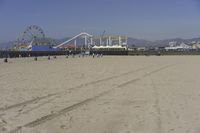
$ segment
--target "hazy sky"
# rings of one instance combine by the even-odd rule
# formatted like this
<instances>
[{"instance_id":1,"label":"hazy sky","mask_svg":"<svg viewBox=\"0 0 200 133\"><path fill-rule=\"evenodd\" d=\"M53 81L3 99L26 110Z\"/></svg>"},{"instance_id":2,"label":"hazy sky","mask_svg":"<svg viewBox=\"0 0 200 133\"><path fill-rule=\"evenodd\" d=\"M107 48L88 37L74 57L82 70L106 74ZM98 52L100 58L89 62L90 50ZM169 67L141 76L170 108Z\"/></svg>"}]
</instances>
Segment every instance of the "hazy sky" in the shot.
<instances>
[{"instance_id":1,"label":"hazy sky","mask_svg":"<svg viewBox=\"0 0 200 133\"><path fill-rule=\"evenodd\" d=\"M120 34L142 39L155 40L180 37L183 38L200 37L200 0L0 0L0 42L11 40L15 40L24 30L29 25L36 24L43 28L47 36L57 38L61 38L74 35L85 29L85 31L95 35L100 35L105 29L108 34Z\"/></svg>"}]
</instances>

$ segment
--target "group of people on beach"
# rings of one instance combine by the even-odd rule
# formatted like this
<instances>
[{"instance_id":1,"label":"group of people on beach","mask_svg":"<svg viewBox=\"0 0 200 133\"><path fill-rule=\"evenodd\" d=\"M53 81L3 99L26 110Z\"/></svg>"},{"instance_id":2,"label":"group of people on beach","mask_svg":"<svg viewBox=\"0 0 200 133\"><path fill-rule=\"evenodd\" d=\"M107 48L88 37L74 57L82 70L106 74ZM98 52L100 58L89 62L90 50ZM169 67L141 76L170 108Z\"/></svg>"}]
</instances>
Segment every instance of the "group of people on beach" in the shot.
<instances>
[{"instance_id":1,"label":"group of people on beach","mask_svg":"<svg viewBox=\"0 0 200 133\"><path fill-rule=\"evenodd\" d=\"M84 56L88 57L86 56L92 56L93 58L98 57L103 57L103 56L102 52L101 54L97 54L93 53L92 55L88 54L90 55L82 53L80 54L78 54L79 59L81 57L86 57ZM68 54L67 53L66 58L69 58L70 54ZM71 54L74 59L76 55L75 54Z\"/></svg>"},{"instance_id":2,"label":"group of people on beach","mask_svg":"<svg viewBox=\"0 0 200 133\"><path fill-rule=\"evenodd\" d=\"M92 56L93 58L98 57L96 58L103 57L103 56L102 52L101 54L96 54L94 53L90 54L80 53L82 54L78 54L79 59L80 57L84 58L86 56L87 57L88 56ZM76 54L71 54L66 54L66 58L70 58L68 57L71 55L73 59L74 58L76 57ZM6 64L8 62L8 58L5 58L4 61ZM34 60L37 61L38 59L37 55L36 57L35 55ZM57 58L55 54L53 57L55 60ZM48 56L48 60L52 59L50 58L52 57Z\"/></svg>"}]
</instances>

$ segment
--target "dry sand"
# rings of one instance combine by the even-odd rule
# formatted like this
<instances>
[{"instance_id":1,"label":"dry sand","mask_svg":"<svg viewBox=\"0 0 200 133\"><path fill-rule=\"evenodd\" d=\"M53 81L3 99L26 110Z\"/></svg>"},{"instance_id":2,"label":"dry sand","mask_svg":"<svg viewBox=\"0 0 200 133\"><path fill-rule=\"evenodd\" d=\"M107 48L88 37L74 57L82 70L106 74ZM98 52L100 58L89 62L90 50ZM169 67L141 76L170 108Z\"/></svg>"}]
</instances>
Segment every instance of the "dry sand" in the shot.
<instances>
[{"instance_id":1,"label":"dry sand","mask_svg":"<svg viewBox=\"0 0 200 133\"><path fill-rule=\"evenodd\" d=\"M121 56L105 56L102 58L94 58L90 57L84 58L70 58L60 57L48 61L47 57L41 58L37 61L33 61L33 58L19 59L10 59L8 64L0 60L0 133L199 133L200 131L200 70L200 56L167 56L159 57L153 56L147 57L143 56L139 57Z\"/></svg>"}]
</instances>

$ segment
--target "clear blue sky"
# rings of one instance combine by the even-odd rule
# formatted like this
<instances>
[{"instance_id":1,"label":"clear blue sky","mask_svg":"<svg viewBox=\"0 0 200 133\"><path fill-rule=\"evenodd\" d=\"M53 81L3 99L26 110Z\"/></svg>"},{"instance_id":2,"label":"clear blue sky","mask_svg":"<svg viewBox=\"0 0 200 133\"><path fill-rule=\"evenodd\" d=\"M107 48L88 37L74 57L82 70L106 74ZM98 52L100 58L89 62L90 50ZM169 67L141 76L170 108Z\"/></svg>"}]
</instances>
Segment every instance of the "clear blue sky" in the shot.
<instances>
[{"instance_id":1,"label":"clear blue sky","mask_svg":"<svg viewBox=\"0 0 200 133\"><path fill-rule=\"evenodd\" d=\"M41 26L45 32L47 36L58 38L75 35L84 29L88 32L95 35L100 35L105 29L108 34L121 34L142 39L155 40L180 37L183 38L200 37L200 0L0 0L0 42L11 40L15 40L18 35L29 25L35 24Z\"/></svg>"}]
</instances>

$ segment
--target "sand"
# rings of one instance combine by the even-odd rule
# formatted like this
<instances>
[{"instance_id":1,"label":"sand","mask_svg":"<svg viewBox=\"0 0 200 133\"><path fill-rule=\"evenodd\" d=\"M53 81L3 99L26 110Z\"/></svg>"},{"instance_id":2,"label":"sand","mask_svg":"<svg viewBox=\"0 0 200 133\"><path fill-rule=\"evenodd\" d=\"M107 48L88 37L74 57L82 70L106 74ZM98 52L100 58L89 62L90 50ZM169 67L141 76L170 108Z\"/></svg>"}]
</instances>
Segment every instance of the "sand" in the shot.
<instances>
[{"instance_id":1,"label":"sand","mask_svg":"<svg viewBox=\"0 0 200 133\"><path fill-rule=\"evenodd\" d=\"M33 58L15 59L9 59L9 63L3 63L3 59L0 60L0 133L199 133L200 131L200 81L199 83L200 75L200 56L129 56L105 56L102 58L94 58L90 57L82 58L67 58L61 56L56 59L47 60L47 57L40 58L35 62Z\"/></svg>"}]
</instances>

